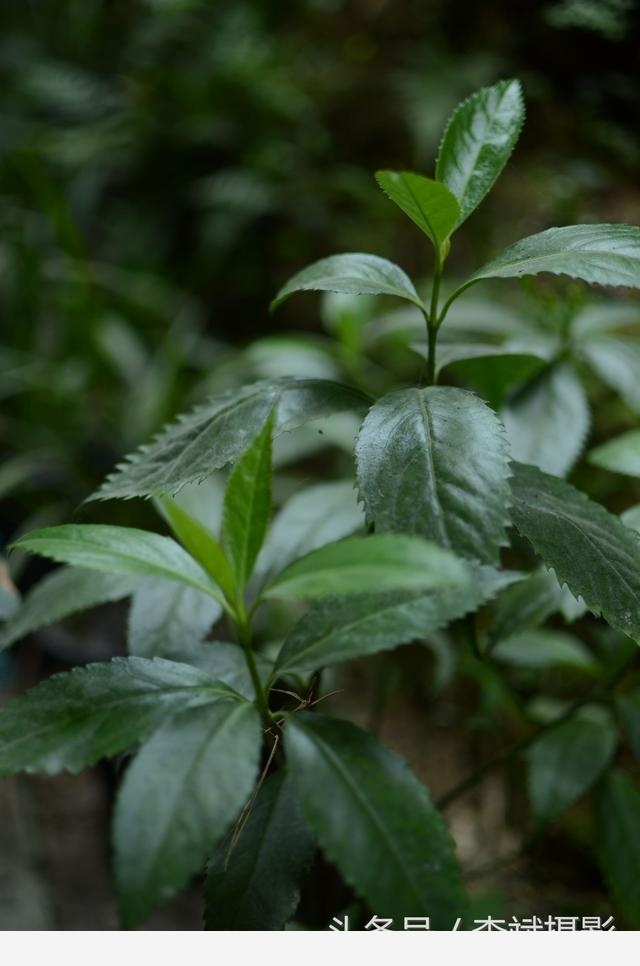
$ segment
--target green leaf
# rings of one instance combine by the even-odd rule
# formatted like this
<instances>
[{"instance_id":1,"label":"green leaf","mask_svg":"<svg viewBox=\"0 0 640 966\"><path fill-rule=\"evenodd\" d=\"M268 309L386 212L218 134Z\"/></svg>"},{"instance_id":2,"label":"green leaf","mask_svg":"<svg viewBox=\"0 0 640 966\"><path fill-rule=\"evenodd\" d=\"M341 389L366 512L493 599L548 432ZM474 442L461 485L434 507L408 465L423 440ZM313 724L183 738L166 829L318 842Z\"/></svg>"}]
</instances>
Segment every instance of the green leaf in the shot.
<instances>
[{"instance_id":1,"label":"green leaf","mask_svg":"<svg viewBox=\"0 0 640 966\"><path fill-rule=\"evenodd\" d=\"M519 277L546 272L578 278L591 283L607 286L640 287L640 228L624 225L588 225L553 228L523 239L505 249L495 258L472 275L469 284L482 279L505 277Z\"/></svg>"},{"instance_id":2,"label":"green leaf","mask_svg":"<svg viewBox=\"0 0 640 966\"><path fill-rule=\"evenodd\" d=\"M374 255L358 253L344 253L321 259L294 275L280 290L270 306L271 312L292 294L303 291L322 291L353 294L391 295L405 299L422 308L422 303L411 280L399 266L383 258Z\"/></svg>"},{"instance_id":3,"label":"green leaf","mask_svg":"<svg viewBox=\"0 0 640 966\"><path fill-rule=\"evenodd\" d=\"M177 892L204 866L207 856L225 834L247 800L257 776L261 741L260 719L253 705L242 700L224 699L206 707L192 708L167 722L142 749L128 769L118 797L114 820L115 871L123 924L129 929L145 919L154 908Z\"/></svg>"},{"instance_id":4,"label":"green leaf","mask_svg":"<svg viewBox=\"0 0 640 966\"><path fill-rule=\"evenodd\" d=\"M640 930L640 789L628 775L616 769L609 774L601 786L597 801L594 840L598 857L611 894L631 927Z\"/></svg>"},{"instance_id":5,"label":"green leaf","mask_svg":"<svg viewBox=\"0 0 640 966\"><path fill-rule=\"evenodd\" d=\"M503 430L494 413L476 396L468 391L449 387L431 387L424 389L405 389L387 394L372 407L363 424L356 446L357 476L359 491L369 520L375 523L377 531L403 531L428 537L443 546L486 563L498 562L500 548L506 541L504 531L508 521L509 483L508 452Z\"/></svg>"},{"instance_id":6,"label":"green leaf","mask_svg":"<svg viewBox=\"0 0 640 966\"><path fill-rule=\"evenodd\" d=\"M629 745L636 758L640 759L640 688L633 689L633 691L617 696L615 700L617 712L624 729Z\"/></svg>"},{"instance_id":7,"label":"green leaf","mask_svg":"<svg viewBox=\"0 0 640 966\"><path fill-rule=\"evenodd\" d=\"M472 387L495 409L499 409L504 403L510 391L528 380L545 365L545 357L537 349L506 344L502 346L460 343L445 343L438 346L436 361L438 371L447 368L457 380Z\"/></svg>"},{"instance_id":8,"label":"green leaf","mask_svg":"<svg viewBox=\"0 0 640 966\"><path fill-rule=\"evenodd\" d=\"M440 589L429 591L401 591L383 594L367 594L342 600L333 598L321 601L312 606L288 635L276 663L276 668L281 671L311 672L323 666L394 648L398 645L423 638L446 624L476 609L512 579L514 575L487 568L479 568L467 586L461 589Z\"/></svg>"},{"instance_id":9,"label":"green leaf","mask_svg":"<svg viewBox=\"0 0 640 966\"><path fill-rule=\"evenodd\" d=\"M592 464L611 471L632 476L640 477L640 430L631 430L591 450L588 456L588 461Z\"/></svg>"},{"instance_id":10,"label":"green leaf","mask_svg":"<svg viewBox=\"0 0 640 966\"><path fill-rule=\"evenodd\" d=\"M573 594L581 597L590 610L636 641L640 643L640 537L604 508L570 485L533 467L514 463L512 518L517 530L529 540L546 565L553 568L561 584L565 582Z\"/></svg>"},{"instance_id":11,"label":"green leaf","mask_svg":"<svg viewBox=\"0 0 640 966\"><path fill-rule=\"evenodd\" d=\"M213 533L194 517L170 498L165 497L160 499L161 509L175 535L189 553L203 568L206 572L219 586L227 599L233 599L235 588L234 576L223 550Z\"/></svg>"},{"instance_id":12,"label":"green leaf","mask_svg":"<svg viewBox=\"0 0 640 966\"><path fill-rule=\"evenodd\" d=\"M229 693L229 689L198 669L183 664L162 660L131 657L93 664L54 676L0 709L0 774L5 775L18 771L54 773L64 770L76 772L100 759L134 746L146 738L168 717L187 708L210 703Z\"/></svg>"},{"instance_id":13,"label":"green leaf","mask_svg":"<svg viewBox=\"0 0 640 966\"><path fill-rule=\"evenodd\" d=\"M440 147L436 170L437 179L445 183L459 200L461 211L459 223L463 222L480 203L490 190L509 159L523 124L525 112L520 83L516 80L507 80L473 94L458 106L448 123Z\"/></svg>"},{"instance_id":14,"label":"green leaf","mask_svg":"<svg viewBox=\"0 0 640 966\"><path fill-rule=\"evenodd\" d=\"M308 487L292 496L274 519L257 562L256 569L259 574L266 575L280 569L301 556L326 544L350 535L355 531L364 528L364 514L358 502L353 479L347 479Z\"/></svg>"},{"instance_id":15,"label":"green leaf","mask_svg":"<svg viewBox=\"0 0 640 966\"><path fill-rule=\"evenodd\" d=\"M428 590L436 588L466 587L471 579L469 567L451 553L421 538L395 534L381 534L362 537L352 537L321 547L296 561L271 580L263 592L263 597L312 598L401 590Z\"/></svg>"},{"instance_id":16,"label":"green leaf","mask_svg":"<svg viewBox=\"0 0 640 966\"><path fill-rule=\"evenodd\" d=\"M624 525L640 533L640 504L631 507L622 513L620 518Z\"/></svg>"},{"instance_id":17,"label":"green leaf","mask_svg":"<svg viewBox=\"0 0 640 966\"><path fill-rule=\"evenodd\" d=\"M263 426L270 412L275 408L274 436L318 418L345 411L363 412L368 404L367 397L358 390L325 380L284 378L270 382L262 382L223 394L197 407L164 428L152 442L128 457L105 482L93 499L122 498L174 493L186 484L203 480L214 471L238 459Z\"/></svg>"},{"instance_id":18,"label":"green leaf","mask_svg":"<svg viewBox=\"0 0 640 966\"><path fill-rule=\"evenodd\" d=\"M387 196L429 237L438 253L442 250L443 243L448 239L460 219L461 211L457 199L445 185L417 174L408 172L378 171L375 176L378 183Z\"/></svg>"},{"instance_id":19,"label":"green leaf","mask_svg":"<svg viewBox=\"0 0 640 966\"><path fill-rule=\"evenodd\" d=\"M181 646L179 651L166 656L174 660L178 660L200 669L213 679L227 685L234 691L250 700L255 699L255 691L242 649L239 645L217 641L201 641L193 643L188 647ZM274 663L258 652L255 659L259 675L264 684L270 678Z\"/></svg>"},{"instance_id":20,"label":"green leaf","mask_svg":"<svg viewBox=\"0 0 640 966\"><path fill-rule=\"evenodd\" d=\"M578 458L583 448L590 424L589 408L584 390L572 367L565 365L554 365L537 374L511 398L503 410L502 415L511 447L512 457L521 462L535 465L547 472L559 476L565 476Z\"/></svg>"},{"instance_id":21,"label":"green leaf","mask_svg":"<svg viewBox=\"0 0 640 966\"><path fill-rule=\"evenodd\" d=\"M512 666L537 670L551 668L569 667L589 673L596 673L599 668L597 661L581 641L573 635L558 631L533 628L503 639L491 650L492 659Z\"/></svg>"},{"instance_id":22,"label":"green leaf","mask_svg":"<svg viewBox=\"0 0 640 966\"><path fill-rule=\"evenodd\" d=\"M539 821L546 822L554 820L592 787L611 761L617 742L617 732L606 717L581 715L568 720L547 731L531 745L527 752L527 772L529 793L534 814Z\"/></svg>"},{"instance_id":23,"label":"green leaf","mask_svg":"<svg viewBox=\"0 0 640 966\"><path fill-rule=\"evenodd\" d=\"M622 301L593 301L587 305L575 315L571 322L570 330L573 337L578 340L600 335L619 329L623 330L629 327L635 328L640 320L640 311L637 305L633 305Z\"/></svg>"},{"instance_id":24,"label":"green leaf","mask_svg":"<svg viewBox=\"0 0 640 966\"><path fill-rule=\"evenodd\" d=\"M201 642L222 613L220 605L214 599L198 590L170 581L153 579L145 582L133 595L128 621L128 649L130 654L146 657L162 657L180 659L181 652L187 653L192 646Z\"/></svg>"},{"instance_id":25,"label":"green leaf","mask_svg":"<svg viewBox=\"0 0 640 966\"><path fill-rule=\"evenodd\" d=\"M222 528L222 539L233 569L237 592L241 594L251 574L267 530L271 509L271 474L273 414L270 414L260 432L236 464L228 480L224 502Z\"/></svg>"},{"instance_id":26,"label":"green leaf","mask_svg":"<svg viewBox=\"0 0 640 966\"><path fill-rule=\"evenodd\" d=\"M554 574L542 568L535 571L505 590L497 599L492 607L492 617L488 632L488 644L489 648L501 640L542 624L549 616L560 609L562 597L562 590Z\"/></svg>"},{"instance_id":27,"label":"green leaf","mask_svg":"<svg viewBox=\"0 0 640 966\"><path fill-rule=\"evenodd\" d=\"M111 574L164 577L197 589L217 598L217 592L200 566L173 539L135 528L101 525L70 524L31 531L13 544L15 548L38 554L63 563Z\"/></svg>"},{"instance_id":28,"label":"green leaf","mask_svg":"<svg viewBox=\"0 0 640 966\"><path fill-rule=\"evenodd\" d=\"M629 407L636 413L640 413L640 343L638 339L605 336L591 339L580 346L579 351L582 357L601 380L621 396Z\"/></svg>"},{"instance_id":29,"label":"green leaf","mask_svg":"<svg viewBox=\"0 0 640 966\"><path fill-rule=\"evenodd\" d=\"M300 897L300 882L313 857L314 843L300 810L291 777L282 769L267 779L260 789L239 834L220 846L209 864L206 888L206 906L205 921L207 930L243 931L282 930L296 910Z\"/></svg>"},{"instance_id":30,"label":"green leaf","mask_svg":"<svg viewBox=\"0 0 640 966\"><path fill-rule=\"evenodd\" d=\"M15 616L0 628L0 651L30 633L73 614L99 605L127 597L145 583L145 578L108 574L64 566L46 576L27 594Z\"/></svg>"},{"instance_id":31,"label":"green leaf","mask_svg":"<svg viewBox=\"0 0 640 966\"><path fill-rule=\"evenodd\" d=\"M426 788L418 782L404 761L367 734L349 723L304 711L288 718L285 733L287 759L300 796L303 812L328 858L337 865L346 880L368 903L372 910L401 922L407 915L429 915L432 929L450 929L456 917L464 913L459 870L452 842L442 818L432 805Z\"/></svg>"}]
</instances>

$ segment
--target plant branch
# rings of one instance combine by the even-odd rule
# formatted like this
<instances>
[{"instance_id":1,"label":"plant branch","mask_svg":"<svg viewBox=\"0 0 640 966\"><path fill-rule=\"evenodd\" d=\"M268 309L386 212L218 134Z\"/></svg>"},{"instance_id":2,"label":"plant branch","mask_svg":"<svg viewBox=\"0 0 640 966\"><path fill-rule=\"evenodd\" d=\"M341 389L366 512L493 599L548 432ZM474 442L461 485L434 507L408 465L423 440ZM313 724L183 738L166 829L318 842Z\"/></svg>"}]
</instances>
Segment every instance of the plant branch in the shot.
<instances>
[{"instance_id":1,"label":"plant branch","mask_svg":"<svg viewBox=\"0 0 640 966\"><path fill-rule=\"evenodd\" d=\"M251 620L246 615L243 610L238 610L236 627L239 641L242 646L245 658L256 696L256 704L266 726L272 725L272 716L269 708L265 690L262 683L256 662L252 644Z\"/></svg>"},{"instance_id":2,"label":"plant branch","mask_svg":"<svg viewBox=\"0 0 640 966\"><path fill-rule=\"evenodd\" d=\"M427 385L435 385L437 381L436 358L437 335L439 323L438 315L439 297L443 266L440 254L436 252L434 276L429 312L423 311L427 327L428 348L427 363Z\"/></svg>"}]
</instances>

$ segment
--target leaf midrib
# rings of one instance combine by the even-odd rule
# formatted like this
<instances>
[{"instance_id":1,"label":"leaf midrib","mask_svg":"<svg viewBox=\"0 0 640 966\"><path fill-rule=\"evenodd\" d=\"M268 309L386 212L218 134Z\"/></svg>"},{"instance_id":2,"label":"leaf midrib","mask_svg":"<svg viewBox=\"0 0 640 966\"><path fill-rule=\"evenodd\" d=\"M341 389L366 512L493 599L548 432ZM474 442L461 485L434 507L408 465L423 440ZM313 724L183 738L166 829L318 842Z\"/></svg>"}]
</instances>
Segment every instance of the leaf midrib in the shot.
<instances>
[{"instance_id":1,"label":"leaf midrib","mask_svg":"<svg viewBox=\"0 0 640 966\"><path fill-rule=\"evenodd\" d=\"M418 908L424 901L424 895L414 876L409 873L401 855L397 855L387 828L374 809L360 791L341 761L327 744L313 732L309 731L298 723L297 725L312 741L320 752L333 767L338 776L350 792L355 800L361 804L363 811L368 818L371 824L385 843L394 863L409 886L411 891L418 900Z\"/></svg>"}]
</instances>

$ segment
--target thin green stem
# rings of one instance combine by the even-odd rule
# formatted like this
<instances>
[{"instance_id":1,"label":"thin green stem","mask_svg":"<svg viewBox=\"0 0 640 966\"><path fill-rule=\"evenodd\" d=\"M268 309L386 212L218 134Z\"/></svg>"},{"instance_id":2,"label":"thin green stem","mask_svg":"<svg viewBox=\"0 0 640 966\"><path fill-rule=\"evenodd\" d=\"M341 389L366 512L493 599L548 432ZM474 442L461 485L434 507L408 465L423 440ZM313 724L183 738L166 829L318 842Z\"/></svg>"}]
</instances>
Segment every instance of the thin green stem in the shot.
<instances>
[{"instance_id":1,"label":"thin green stem","mask_svg":"<svg viewBox=\"0 0 640 966\"><path fill-rule=\"evenodd\" d=\"M259 674L252 645L252 635L251 618L246 615L243 608L239 608L236 620L236 625L239 641L243 649L245 659L256 695L256 704L266 726L272 725L272 716L268 704L266 693Z\"/></svg>"},{"instance_id":2,"label":"thin green stem","mask_svg":"<svg viewBox=\"0 0 640 966\"><path fill-rule=\"evenodd\" d=\"M429 312L424 311L425 320L427 325L428 351L427 360L427 373L426 380L428 385L435 385L437 381L436 359L437 341L437 335L439 324L438 316L440 287L442 278L442 258L436 253L434 276Z\"/></svg>"}]
</instances>

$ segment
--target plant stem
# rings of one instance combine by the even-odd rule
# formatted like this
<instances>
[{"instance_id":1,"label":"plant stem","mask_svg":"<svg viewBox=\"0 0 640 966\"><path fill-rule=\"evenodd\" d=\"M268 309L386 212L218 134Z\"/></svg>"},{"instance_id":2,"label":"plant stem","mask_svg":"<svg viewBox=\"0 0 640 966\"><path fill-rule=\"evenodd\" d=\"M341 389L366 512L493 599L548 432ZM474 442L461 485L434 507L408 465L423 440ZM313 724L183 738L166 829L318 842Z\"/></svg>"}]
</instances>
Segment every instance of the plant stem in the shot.
<instances>
[{"instance_id":1,"label":"plant stem","mask_svg":"<svg viewBox=\"0 0 640 966\"><path fill-rule=\"evenodd\" d=\"M544 724L529 734L514 742L493 758L483 763L465 779L440 798L436 803L437 808L443 810L482 781L486 775L505 764L536 741L540 737L568 720L585 705L598 698L602 698L610 692L624 675L636 654L632 652L612 673L605 682L594 686L584 697L575 700L562 715Z\"/></svg>"},{"instance_id":2,"label":"plant stem","mask_svg":"<svg viewBox=\"0 0 640 966\"><path fill-rule=\"evenodd\" d=\"M437 335L439 324L438 312L439 308L439 297L442 274L442 258L436 253L434 274L429 313L424 312L427 325L428 346L427 367L427 385L433 385L437 384L436 357Z\"/></svg>"},{"instance_id":3,"label":"plant stem","mask_svg":"<svg viewBox=\"0 0 640 966\"><path fill-rule=\"evenodd\" d=\"M246 662L255 691L257 705L266 727L272 723L272 718L264 688L258 670L252 645L251 619L247 617L243 610L238 610L236 626L239 640L242 646Z\"/></svg>"}]
</instances>

